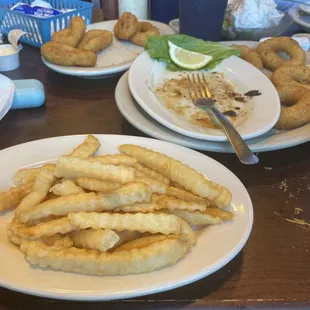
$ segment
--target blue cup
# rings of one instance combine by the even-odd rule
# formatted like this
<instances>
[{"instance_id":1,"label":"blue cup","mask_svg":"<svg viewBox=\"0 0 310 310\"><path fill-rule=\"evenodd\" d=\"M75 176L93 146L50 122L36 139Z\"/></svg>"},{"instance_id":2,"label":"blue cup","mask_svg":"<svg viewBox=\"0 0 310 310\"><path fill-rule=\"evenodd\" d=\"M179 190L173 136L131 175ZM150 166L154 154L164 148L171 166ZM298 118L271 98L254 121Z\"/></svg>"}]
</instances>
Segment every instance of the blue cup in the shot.
<instances>
[{"instance_id":1,"label":"blue cup","mask_svg":"<svg viewBox=\"0 0 310 310\"><path fill-rule=\"evenodd\" d=\"M168 24L172 19L178 18L179 14L179 0L151 0L150 5L150 11L151 19L157 21L163 22Z\"/></svg>"},{"instance_id":2,"label":"blue cup","mask_svg":"<svg viewBox=\"0 0 310 310\"><path fill-rule=\"evenodd\" d=\"M221 37L222 28L228 0L179 0L179 7L180 33L189 35L200 39L214 41L219 41Z\"/></svg>"}]
</instances>

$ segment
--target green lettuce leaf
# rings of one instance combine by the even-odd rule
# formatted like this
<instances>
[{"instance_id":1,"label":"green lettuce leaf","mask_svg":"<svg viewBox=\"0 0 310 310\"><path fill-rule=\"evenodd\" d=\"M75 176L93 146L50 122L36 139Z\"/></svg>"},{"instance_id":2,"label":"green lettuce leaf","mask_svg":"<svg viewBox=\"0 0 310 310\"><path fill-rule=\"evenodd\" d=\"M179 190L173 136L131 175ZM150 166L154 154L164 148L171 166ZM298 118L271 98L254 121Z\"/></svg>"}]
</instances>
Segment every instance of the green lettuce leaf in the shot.
<instances>
[{"instance_id":1,"label":"green lettuce leaf","mask_svg":"<svg viewBox=\"0 0 310 310\"><path fill-rule=\"evenodd\" d=\"M146 42L145 48L148 52L151 58L161 61L165 62L167 64L166 69L172 71L183 71L184 69L178 66L170 60L168 41L172 42L175 45L187 50L212 56L213 58L211 62L206 65L205 69L213 69L217 65L223 60L233 55L239 56L240 52L237 50L216 42L206 41L199 39L194 38L186 35L178 34L173 35L167 35L148 37Z\"/></svg>"}]
</instances>

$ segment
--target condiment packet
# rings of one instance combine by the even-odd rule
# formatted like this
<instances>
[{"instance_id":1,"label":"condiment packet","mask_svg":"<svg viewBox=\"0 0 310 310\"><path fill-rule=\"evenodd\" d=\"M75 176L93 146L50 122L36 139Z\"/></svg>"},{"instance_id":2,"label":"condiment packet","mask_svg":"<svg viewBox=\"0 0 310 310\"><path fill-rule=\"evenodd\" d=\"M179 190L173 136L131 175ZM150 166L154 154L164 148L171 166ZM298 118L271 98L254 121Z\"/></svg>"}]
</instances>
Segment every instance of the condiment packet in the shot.
<instances>
[{"instance_id":1,"label":"condiment packet","mask_svg":"<svg viewBox=\"0 0 310 310\"><path fill-rule=\"evenodd\" d=\"M309 38L305 37L293 37L291 38L298 42L300 46L304 51L308 51L310 47L310 42ZM262 42L272 38L273 37L269 37L265 38L263 38L258 42Z\"/></svg>"},{"instance_id":2,"label":"condiment packet","mask_svg":"<svg viewBox=\"0 0 310 310\"><path fill-rule=\"evenodd\" d=\"M18 3L10 9L13 11L23 13L26 15L29 15L34 16L40 18L46 18L55 16L63 14L61 11L55 9L45 8L46 7L33 6L23 3Z\"/></svg>"}]
</instances>

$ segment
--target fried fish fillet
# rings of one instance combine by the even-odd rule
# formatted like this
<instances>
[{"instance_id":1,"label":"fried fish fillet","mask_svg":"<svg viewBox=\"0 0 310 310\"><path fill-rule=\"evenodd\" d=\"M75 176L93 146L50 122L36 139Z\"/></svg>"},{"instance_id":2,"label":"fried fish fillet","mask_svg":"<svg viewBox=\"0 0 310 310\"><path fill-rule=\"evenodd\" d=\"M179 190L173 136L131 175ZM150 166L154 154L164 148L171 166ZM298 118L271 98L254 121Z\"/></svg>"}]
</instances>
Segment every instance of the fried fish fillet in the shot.
<instances>
[{"instance_id":1,"label":"fried fish fillet","mask_svg":"<svg viewBox=\"0 0 310 310\"><path fill-rule=\"evenodd\" d=\"M95 67L97 60L97 55L91 51L79 49L70 46L65 44L54 41L50 41L42 45L40 50L43 57L49 62L56 65L65 66L91 67Z\"/></svg>"}]
</instances>

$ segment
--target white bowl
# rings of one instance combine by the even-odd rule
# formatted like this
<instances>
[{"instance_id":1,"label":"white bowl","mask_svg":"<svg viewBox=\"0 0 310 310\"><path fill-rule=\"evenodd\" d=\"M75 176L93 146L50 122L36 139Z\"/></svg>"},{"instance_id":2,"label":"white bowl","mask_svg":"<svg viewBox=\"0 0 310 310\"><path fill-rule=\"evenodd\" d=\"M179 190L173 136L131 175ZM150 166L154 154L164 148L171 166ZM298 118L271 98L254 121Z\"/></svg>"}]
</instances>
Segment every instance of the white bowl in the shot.
<instances>
[{"instance_id":1,"label":"white bowl","mask_svg":"<svg viewBox=\"0 0 310 310\"><path fill-rule=\"evenodd\" d=\"M3 56L2 57L0 53L0 71L3 72L10 71L14 70L18 68L20 63L19 62L19 53L20 49L18 50L15 51L17 52L7 55ZM10 44L2 44L4 45L0 45L0 50L3 49L8 49L14 47Z\"/></svg>"}]
</instances>

